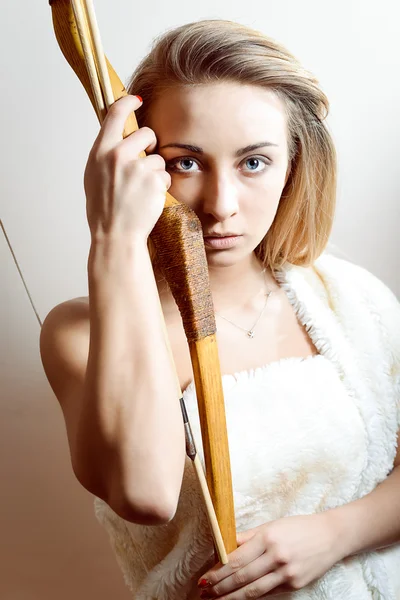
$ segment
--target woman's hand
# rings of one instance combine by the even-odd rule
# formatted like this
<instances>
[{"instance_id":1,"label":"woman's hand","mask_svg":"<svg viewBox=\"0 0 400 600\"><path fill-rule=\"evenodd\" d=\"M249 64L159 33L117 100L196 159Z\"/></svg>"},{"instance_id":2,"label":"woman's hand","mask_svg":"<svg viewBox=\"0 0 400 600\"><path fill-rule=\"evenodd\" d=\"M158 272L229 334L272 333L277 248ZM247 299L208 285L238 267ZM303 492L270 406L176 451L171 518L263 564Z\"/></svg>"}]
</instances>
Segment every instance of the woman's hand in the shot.
<instances>
[{"instance_id":1,"label":"woman's hand","mask_svg":"<svg viewBox=\"0 0 400 600\"><path fill-rule=\"evenodd\" d=\"M122 237L139 236L146 239L160 216L164 206L166 192L171 184L171 178L165 169L165 161L160 155L156 154L140 158L140 153L147 150L152 153L156 147L157 141L154 131L147 127L141 128L123 140L123 129L129 114L138 109L141 103L138 97L130 95L119 100L110 108L91 151L86 165L84 181L87 204L87 216L92 238L101 239L105 236Z\"/></svg>"},{"instance_id":2,"label":"woman's hand","mask_svg":"<svg viewBox=\"0 0 400 600\"><path fill-rule=\"evenodd\" d=\"M258 599L300 589L324 574L337 562L343 558L333 523L329 517L329 511L315 515L288 517L267 523L237 535L239 547L228 556L229 564L223 566L219 563L200 578L199 587L202 591L201 598L218 598L225 600L233 600Z\"/></svg>"}]
</instances>

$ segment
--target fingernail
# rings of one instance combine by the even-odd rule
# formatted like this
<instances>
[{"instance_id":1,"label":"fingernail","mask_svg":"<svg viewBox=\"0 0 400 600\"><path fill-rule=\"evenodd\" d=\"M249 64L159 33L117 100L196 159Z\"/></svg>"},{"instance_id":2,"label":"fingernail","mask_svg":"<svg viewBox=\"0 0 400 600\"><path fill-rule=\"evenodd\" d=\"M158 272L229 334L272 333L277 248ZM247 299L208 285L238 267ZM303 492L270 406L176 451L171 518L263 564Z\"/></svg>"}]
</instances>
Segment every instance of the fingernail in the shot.
<instances>
[{"instance_id":1,"label":"fingernail","mask_svg":"<svg viewBox=\"0 0 400 600\"><path fill-rule=\"evenodd\" d=\"M208 580L206 579L202 579L198 582L198 586L202 588L208 587L210 584Z\"/></svg>"},{"instance_id":2,"label":"fingernail","mask_svg":"<svg viewBox=\"0 0 400 600\"><path fill-rule=\"evenodd\" d=\"M137 95L135 96L140 100L138 101L143 102L143 100L141 96Z\"/></svg>"}]
</instances>

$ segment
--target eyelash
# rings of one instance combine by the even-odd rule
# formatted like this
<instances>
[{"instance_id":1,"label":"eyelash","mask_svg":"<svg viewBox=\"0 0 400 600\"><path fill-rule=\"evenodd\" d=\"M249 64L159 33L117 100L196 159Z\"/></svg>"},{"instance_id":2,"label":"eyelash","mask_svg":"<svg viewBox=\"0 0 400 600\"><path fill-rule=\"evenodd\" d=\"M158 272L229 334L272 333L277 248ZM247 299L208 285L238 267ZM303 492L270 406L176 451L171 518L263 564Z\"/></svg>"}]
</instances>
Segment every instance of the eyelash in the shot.
<instances>
[{"instance_id":1,"label":"eyelash","mask_svg":"<svg viewBox=\"0 0 400 600\"><path fill-rule=\"evenodd\" d=\"M183 161L188 160L192 161L197 164L197 160L190 156L185 157L181 157L174 159L170 161L166 161L167 168L176 173L185 174L195 172L190 170L182 170L175 168L175 165ZM250 156L244 159L242 162L246 162L252 159L256 159L265 165L265 166L261 171L257 171L251 170L247 172L251 174L258 174L263 173L266 169L271 163L271 161L265 157L256 155L254 156Z\"/></svg>"}]
</instances>

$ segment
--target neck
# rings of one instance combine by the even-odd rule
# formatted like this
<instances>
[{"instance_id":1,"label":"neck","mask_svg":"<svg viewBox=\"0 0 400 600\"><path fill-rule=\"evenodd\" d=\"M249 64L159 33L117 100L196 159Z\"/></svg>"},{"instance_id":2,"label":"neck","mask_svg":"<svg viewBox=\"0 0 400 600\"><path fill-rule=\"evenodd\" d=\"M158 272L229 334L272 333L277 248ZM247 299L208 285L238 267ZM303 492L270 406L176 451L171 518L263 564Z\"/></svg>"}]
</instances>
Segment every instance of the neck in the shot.
<instances>
[{"instance_id":1,"label":"neck","mask_svg":"<svg viewBox=\"0 0 400 600\"><path fill-rule=\"evenodd\" d=\"M257 293L265 289L266 283L269 287L269 282L268 273L264 276L263 271L264 267L253 253L241 261L232 265L226 266L209 266L209 274L210 284L215 310L220 313L226 309L243 306L248 302L252 300Z\"/></svg>"}]
</instances>

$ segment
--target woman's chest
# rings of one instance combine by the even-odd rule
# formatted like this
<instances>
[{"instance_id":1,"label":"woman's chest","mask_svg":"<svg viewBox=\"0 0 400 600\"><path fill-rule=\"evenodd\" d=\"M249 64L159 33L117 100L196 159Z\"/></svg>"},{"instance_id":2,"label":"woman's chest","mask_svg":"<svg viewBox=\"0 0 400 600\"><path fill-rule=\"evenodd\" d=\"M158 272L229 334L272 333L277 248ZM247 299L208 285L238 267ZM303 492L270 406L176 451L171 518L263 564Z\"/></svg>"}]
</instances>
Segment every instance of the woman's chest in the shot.
<instances>
[{"instance_id":1,"label":"woman's chest","mask_svg":"<svg viewBox=\"0 0 400 600\"><path fill-rule=\"evenodd\" d=\"M246 328L235 327L232 323L217 320L217 339L221 374L228 374L260 367L290 357L304 357L316 354L317 350L303 327L299 322L285 295L276 298L271 302L271 311L257 324L252 337L248 335ZM193 379L193 373L189 349L179 313L169 311L169 317L166 321L169 340L176 369L182 390L185 389Z\"/></svg>"},{"instance_id":2,"label":"woman's chest","mask_svg":"<svg viewBox=\"0 0 400 600\"><path fill-rule=\"evenodd\" d=\"M367 443L363 419L334 369L323 356L316 356L305 360L289 359L252 371L224 377L224 387L230 454L238 527L248 527L287 515L318 511L334 506L338 498L351 500L358 487L367 456ZM202 458L201 435L195 398L192 387L184 395L194 435Z\"/></svg>"}]
</instances>

